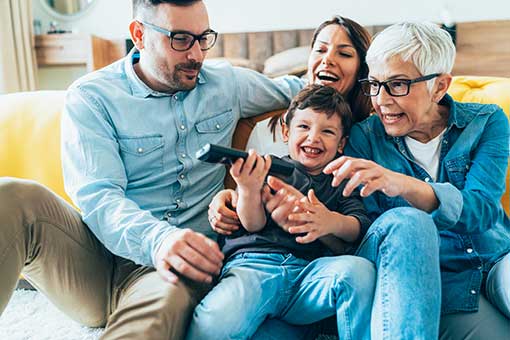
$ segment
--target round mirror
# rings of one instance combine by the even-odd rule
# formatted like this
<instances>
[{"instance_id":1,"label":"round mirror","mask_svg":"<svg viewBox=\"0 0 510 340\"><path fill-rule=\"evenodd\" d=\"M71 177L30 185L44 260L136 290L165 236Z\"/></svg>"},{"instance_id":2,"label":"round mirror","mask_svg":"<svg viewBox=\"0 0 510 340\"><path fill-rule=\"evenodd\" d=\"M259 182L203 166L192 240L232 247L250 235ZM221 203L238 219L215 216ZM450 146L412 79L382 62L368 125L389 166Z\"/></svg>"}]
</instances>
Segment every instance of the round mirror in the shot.
<instances>
[{"instance_id":1,"label":"round mirror","mask_svg":"<svg viewBox=\"0 0 510 340\"><path fill-rule=\"evenodd\" d=\"M40 0L43 6L51 15L56 17L62 20L70 20L80 16L89 9L93 4L96 0Z\"/></svg>"}]
</instances>

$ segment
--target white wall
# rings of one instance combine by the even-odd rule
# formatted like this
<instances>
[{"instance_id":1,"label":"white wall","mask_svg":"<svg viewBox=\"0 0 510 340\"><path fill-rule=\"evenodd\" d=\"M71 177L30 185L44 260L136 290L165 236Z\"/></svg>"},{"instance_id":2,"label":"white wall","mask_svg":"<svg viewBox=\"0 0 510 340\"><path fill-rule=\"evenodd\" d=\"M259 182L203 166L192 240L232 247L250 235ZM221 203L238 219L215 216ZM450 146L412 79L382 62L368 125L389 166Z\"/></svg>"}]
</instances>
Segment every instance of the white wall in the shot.
<instances>
[{"instance_id":1,"label":"white wall","mask_svg":"<svg viewBox=\"0 0 510 340\"><path fill-rule=\"evenodd\" d=\"M351 18L364 25L390 24L402 20L425 20L437 22L448 20L455 22L510 19L510 0L426 0L422 1L412 0L216 0L204 0L208 8L212 28L223 33L313 28L333 15L338 14ZM71 21L62 21L48 13L41 4L41 0L33 0L34 19L41 20L43 33L47 30L51 20L58 20L61 28L71 29L77 32L90 33L105 38L116 39L128 37L128 25L132 17L131 0L97 0L87 12ZM75 68L66 73L64 69L53 69L46 68L39 73L39 89L62 89L67 87L78 74L85 73L85 67L81 71Z\"/></svg>"},{"instance_id":2,"label":"white wall","mask_svg":"<svg viewBox=\"0 0 510 340\"><path fill-rule=\"evenodd\" d=\"M408 0L267 0L205 0L208 7L211 20L211 27L221 32L265 31L304 28L314 28L321 22L337 14L349 17L365 25L389 24L402 20L426 20L440 22L444 21L443 9L447 7L453 21L460 22L486 20L510 19L510 0L428 0L424 1ZM131 18L131 0L97 0L86 14L70 23L61 21L61 26L86 33L92 33L105 38L118 38L127 37L127 27ZM34 8L34 18L42 20L43 30L47 30L49 21L56 20L41 7L40 0L33 0Z\"/></svg>"}]
</instances>

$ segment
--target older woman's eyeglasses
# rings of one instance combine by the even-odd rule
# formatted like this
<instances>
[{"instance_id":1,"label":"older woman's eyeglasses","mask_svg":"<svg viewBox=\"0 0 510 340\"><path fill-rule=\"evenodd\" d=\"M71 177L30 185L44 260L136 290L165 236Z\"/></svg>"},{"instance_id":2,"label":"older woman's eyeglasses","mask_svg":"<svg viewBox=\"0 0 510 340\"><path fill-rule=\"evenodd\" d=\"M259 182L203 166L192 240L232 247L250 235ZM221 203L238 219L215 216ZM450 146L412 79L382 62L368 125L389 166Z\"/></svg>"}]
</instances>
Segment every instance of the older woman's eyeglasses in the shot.
<instances>
[{"instance_id":1,"label":"older woman's eyeglasses","mask_svg":"<svg viewBox=\"0 0 510 340\"><path fill-rule=\"evenodd\" d=\"M189 32L181 31L175 32L169 31L158 26L148 23L144 21L140 21L143 25L157 32L164 34L168 36L170 40L172 49L179 51L186 51L192 48L196 40L199 42L200 49L203 51L211 49L215 44L217 37L218 33L212 30L208 30L198 36Z\"/></svg>"},{"instance_id":2,"label":"older woman's eyeglasses","mask_svg":"<svg viewBox=\"0 0 510 340\"><path fill-rule=\"evenodd\" d=\"M363 94L367 96L375 96L379 95L381 87L384 87L386 91L389 95L397 97L404 96L408 95L412 84L429 80L439 76L441 73L434 73L417 78L413 79L392 79L380 82L375 80L369 79L362 79L358 81L360 83Z\"/></svg>"}]
</instances>

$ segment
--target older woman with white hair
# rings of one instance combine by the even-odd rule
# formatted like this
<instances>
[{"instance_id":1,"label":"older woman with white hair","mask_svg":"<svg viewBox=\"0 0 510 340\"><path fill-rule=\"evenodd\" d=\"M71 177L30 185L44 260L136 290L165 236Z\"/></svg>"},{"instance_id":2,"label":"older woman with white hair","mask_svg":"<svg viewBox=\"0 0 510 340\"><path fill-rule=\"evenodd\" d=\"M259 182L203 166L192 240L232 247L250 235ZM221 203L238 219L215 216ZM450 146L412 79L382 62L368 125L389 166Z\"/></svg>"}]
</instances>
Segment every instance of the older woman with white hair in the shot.
<instances>
[{"instance_id":1,"label":"older woman with white hair","mask_svg":"<svg viewBox=\"0 0 510 340\"><path fill-rule=\"evenodd\" d=\"M360 81L364 93L371 98L376 113L353 128L345 156L333 161L324 172L336 175L335 185L348 178L344 196L360 185L366 208L377 218L370 228L357 253L377 263L379 277L376 304L384 313L390 313L394 307L411 301L407 290L388 293L384 287L400 287L403 283L414 287L419 297L424 292L430 293L430 314L439 316L439 296L441 301L440 337L447 339L508 339L510 332L510 222L499 200L505 190L505 178L509 154L509 123L501 108L495 105L457 103L446 93L452 79L451 72L455 57L455 48L448 34L433 24L403 23L390 26L375 38L367 53L369 77ZM438 290L439 280L432 285L420 285L422 281L430 282L430 269L440 271L442 289ZM402 259L398 253L410 254L402 271L398 269ZM422 272L413 270L406 272L411 266L424 267ZM414 236L417 230L430 230L429 237L424 233ZM409 329L422 320L409 321ZM382 324L391 331L393 326ZM401 237L408 232L410 237Z\"/></svg>"},{"instance_id":2,"label":"older woman with white hair","mask_svg":"<svg viewBox=\"0 0 510 340\"><path fill-rule=\"evenodd\" d=\"M371 325L372 338L398 339L508 339L510 332L510 221L499 201L505 189L505 176L508 164L510 135L508 120L499 106L456 102L446 93L452 79L451 72L455 57L455 48L449 35L434 24L420 23L401 23L389 27L377 35L368 50L366 58L369 68L369 78L360 80L363 92L370 97L376 113L352 128L345 155L330 163L323 172L335 175L333 186L347 180L343 194L347 195L360 186L364 202L374 221L355 253L372 261L378 270ZM274 221L291 233L307 233L299 225L306 222L306 214L293 212L296 207L294 200L306 199L295 189L271 177L268 183L276 193L266 193L266 207Z\"/></svg>"}]
</instances>

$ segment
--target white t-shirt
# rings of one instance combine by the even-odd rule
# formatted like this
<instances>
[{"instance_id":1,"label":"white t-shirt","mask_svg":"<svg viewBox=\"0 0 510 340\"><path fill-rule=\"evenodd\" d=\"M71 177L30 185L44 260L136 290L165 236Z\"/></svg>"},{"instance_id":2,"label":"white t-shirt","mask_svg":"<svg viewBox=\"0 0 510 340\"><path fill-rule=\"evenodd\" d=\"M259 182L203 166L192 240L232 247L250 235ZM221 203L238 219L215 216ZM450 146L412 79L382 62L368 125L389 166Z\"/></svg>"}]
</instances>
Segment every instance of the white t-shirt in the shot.
<instances>
[{"instance_id":1,"label":"white t-shirt","mask_svg":"<svg viewBox=\"0 0 510 340\"><path fill-rule=\"evenodd\" d=\"M281 157L289 154L288 149L288 145L283 142L282 133L282 128L280 123L277 124L275 133L276 141L273 140L273 136L268 125L270 118L259 122L258 122L253 129L250 135L247 143L246 150L253 149L258 153L262 155L269 154L275 155Z\"/></svg>"},{"instance_id":2,"label":"white t-shirt","mask_svg":"<svg viewBox=\"0 0 510 340\"><path fill-rule=\"evenodd\" d=\"M422 143L410 137L406 136L405 141L410 152L414 158L416 163L420 165L431 177L436 182L438 172L440 155L441 149L441 141L446 129L437 136L428 142L426 143Z\"/></svg>"}]
</instances>

